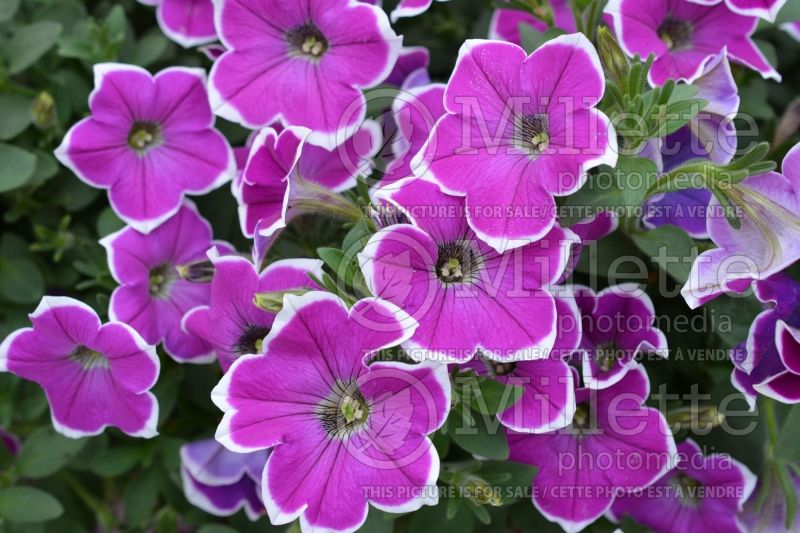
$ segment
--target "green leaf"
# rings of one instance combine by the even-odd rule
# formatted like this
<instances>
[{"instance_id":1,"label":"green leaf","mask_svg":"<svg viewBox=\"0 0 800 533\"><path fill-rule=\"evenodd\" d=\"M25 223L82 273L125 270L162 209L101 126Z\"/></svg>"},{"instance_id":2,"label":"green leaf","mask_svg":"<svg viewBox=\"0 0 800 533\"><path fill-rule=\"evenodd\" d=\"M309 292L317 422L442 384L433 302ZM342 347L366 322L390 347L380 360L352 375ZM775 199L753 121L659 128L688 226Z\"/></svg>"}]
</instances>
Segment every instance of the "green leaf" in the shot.
<instances>
[{"instance_id":1,"label":"green leaf","mask_svg":"<svg viewBox=\"0 0 800 533\"><path fill-rule=\"evenodd\" d=\"M775 457L784 462L788 463L800 460L800 405L795 405L790 408L783 422L774 451Z\"/></svg>"},{"instance_id":2,"label":"green leaf","mask_svg":"<svg viewBox=\"0 0 800 533\"><path fill-rule=\"evenodd\" d=\"M21 476L36 479L46 477L58 471L87 445L88 439L73 439L62 436L49 427L44 427L37 430L24 442L16 464L17 471Z\"/></svg>"},{"instance_id":3,"label":"green leaf","mask_svg":"<svg viewBox=\"0 0 800 533\"><path fill-rule=\"evenodd\" d=\"M198 533L237 533L237 530L227 526L219 524L206 524L201 527L198 531Z\"/></svg>"},{"instance_id":4,"label":"green leaf","mask_svg":"<svg viewBox=\"0 0 800 533\"><path fill-rule=\"evenodd\" d=\"M38 302L44 293L45 281L36 263L28 258L16 256L0 258L0 295L12 302L21 304Z\"/></svg>"},{"instance_id":5,"label":"green leaf","mask_svg":"<svg viewBox=\"0 0 800 533\"><path fill-rule=\"evenodd\" d=\"M100 237L106 236L124 227L125 225L123 221L118 217L111 207L107 207L99 214L97 222L97 232Z\"/></svg>"},{"instance_id":6,"label":"green leaf","mask_svg":"<svg viewBox=\"0 0 800 533\"><path fill-rule=\"evenodd\" d=\"M344 253L339 249L327 247L322 247L317 249L317 253L324 263L330 268L332 272L338 276L339 276L345 273L339 271L341 264L344 259Z\"/></svg>"},{"instance_id":7,"label":"green leaf","mask_svg":"<svg viewBox=\"0 0 800 533\"><path fill-rule=\"evenodd\" d=\"M518 400L522 393L522 387L503 383L490 379L475 379L474 381L466 384L471 389L466 393L470 395L470 404L474 410L480 413L494 415L512 405Z\"/></svg>"},{"instance_id":8,"label":"green leaf","mask_svg":"<svg viewBox=\"0 0 800 533\"><path fill-rule=\"evenodd\" d=\"M4 47L5 54L9 61L8 72L13 75L21 72L37 61L43 55L56 43L62 33L62 24L52 21L39 21L32 24L18 28L12 37Z\"/></svg>"},{"instance_id":9,"label":"green leaf","mask_svg":"<svg viewBox=\"0 0 800 533\"><path fill-rule=\"evenodd\" d=\"M565 33L564 31L558 28L552 28L542 32L536 29L528 23L520 23L519 29L521 45L525 50L529 54L537 49L546 42Z\"/></svg>"},{"instance_id":10,"label":"green leaf","mask_svg":"<svg viewBox=\"0 0 800 533\"><path fill-rule=\"evenodd\" d=\"M349 231L343 240L342 245L342 249L345 254L349 256L353 256L358 252L362 250L373 233L371 222L365 218L361 218Z\"/></svg>"},{"instance_id":11,"label":"green leaf","mask_svg":"<svg viewBox=\"0 0 800 533\"><path fill-rule=\"evenodd\" d=\"M3 2L0 2L0 22L5 22L11 19L16 13L20 5L21 0L3 0Z\"/></svg>"},{"instance_id":12,"label":"green leaf","mask_svg":"<svg viewBox=\"0 0 800 533\"><path fill-rule=\"evenodd\" d=\"M792 529L797 510L797 494L795 485L787 466L782 464L776 464L775 469L777 478L783 492L785 498L786 508L786 517L785 526L787 531Z\"/></svg>"},{"instance_id":13,"label":"green leaf","mask_svg":"<svg viewBox=\"0 0 800 533\"><path fill-rule=\"evenodd\" d=\"M152 469L143 473L139 478L135 479L127 486L124 496L125 520L127 526L139 526L147 524L150 519L152 511L158 498L160 477L158 470Z\"/></svg>"},{"instance_id":14,"label":"green leaf","mask_svg":"<svg viewBox=\"0 0 800 533\"><path fill-rule=\"evenodd\" d=\"M634 233L630 236L637 246L665 271L677 281L683 284L688 280L693 262L696 256L694 242L683 230L675 226L667 225L650 231Z\"/></svg>"},{"instance_id":15,"label":"green leaf","mask_svg":"<svg viewBox=\"0 0 800 533\"><path fill-rule=\"evenodd\" d=\"M104 477L113 477L118 476L128 471L139 463L143 459L144 451L140 446L134 445L124 445L107 449L98 455L95 461L91 464L91 468L94 473Z\"/></svg>"},{"instance_id":16,"label":"green leaf","mask_svg":"<svg viewBox=\"0 0 800 533\"><path fill-rule=\"evenodd\" d=\"M8 140L14 138L23 131L30 125L32 118L30 107L31 105L31 98L16 94L0 94L0 122L0 140Z\"/></svg>"},{"instance_id":17,"label":"green leaf","mask_svg":"<svg viewBox=\"0 0 800 533\"><path fill-rule=\"evenodd\" d=\"M508 458L509 450L504 431L497 420L492 416L478 413L470 414L465 406L462 405L451 411L451 415L448 420L448 432L456 444L463 449L478 456L499 460L504 460Z\"/></svg>"},{"instance_id":18,"label":"green leaf","mask_svg":"<svg viewBox=\"0 0 800 533\"><path fill-rule=\"evenodd\" d=\"M49 494L36 488L20 486L0 489L0 516L14 522L24 522L29 523L49 521L58 517L63 513L63 508L59 501Z\"/></svg>"},{"instance_id":19,"label":"green leaf","mask_svg":"<svg viewBox=\"0 0 800 533\"><path fill-rule=\"evenodd\" d=\"M26 150L4 143L0 143L0 193L9 191L17 188L25 184L33 175L36 168L36 156Z\"/></svg>"},{"instance_id":20,"label":"green leaf","mask_svg":"<svg viewBox=\"0 0 800 533\"><path fill-rule=\"evenodd\" d=\"M139 39L134 48L129 61L131 63L146 67L157 61L166 51L169 45L169 41L162 35L160 31L156 31L148 34Z\"/></svg>"}]
</instances>

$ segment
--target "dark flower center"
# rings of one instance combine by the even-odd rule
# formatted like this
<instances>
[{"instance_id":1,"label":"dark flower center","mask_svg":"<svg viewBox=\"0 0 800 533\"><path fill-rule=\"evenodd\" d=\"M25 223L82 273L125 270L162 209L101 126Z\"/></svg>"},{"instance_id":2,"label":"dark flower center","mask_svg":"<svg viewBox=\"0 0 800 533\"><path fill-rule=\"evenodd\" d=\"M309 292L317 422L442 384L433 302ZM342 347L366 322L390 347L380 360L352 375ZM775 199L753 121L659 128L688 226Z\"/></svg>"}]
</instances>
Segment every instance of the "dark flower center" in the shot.
<instances>
[{"instance_id":1,"label":"dark flower center","mask_svg":"<svg viewBox=\"0 0 800 533\"><path fill-rule=\"evenodd\" d=\"M327 434L332 437L343 439L366 424L370 411L369 403L360 391L355 380L341 381L337 380L334 384L331 394L317 406L315 412Z\"/></svg>"},{"instance_id":2,"label":"dark flower center","mask_svg":"<svg viewBox=\"0 0 800 533\"><path fill-rule=\"evenodd\" d=\"M269 332L271 328L252 324L247 324L232 351L239 355L256 354L261 353L263 346L263 340Z\"/></svg>"},{"instance_id":3,"label":"dark flower center","mask_svg":"<svg viewBox=\"0 0 800 533\"><path fill-rule=\"evenodd\" d=\"M591 418L590 408L588 404L584 403L577 405L571 426L575 433L582 433L590 428Z\"/></svg>"},{"instance_id":4,"label":"dark flower center","mask_svg":"<svg viewBox=\"0 0 800 533\"><path fill-rule=\"evenodd\" d=\"M329 44L327 40L320 30L311 22L307 22L286 32L286 39L298 54L314 59L320 58L329 48Z\"/></svg>"},{"instance_id":5,"label":"dark flower center","mask_svg":"<svg viewBox=\"0 0 800 533\"><path fill-rule=\"evenodd\" d=\"M610 342L601 344L595 348L595 360L602 371L606 372L610 371L616 361L621 358L621 351L614 340Z\"/></svg>"},{"instance_id":6,"label":"dark flower center","mask_svg":"<svg viewBox=\"0 0 800 533\"><path fill-rule=\"evenodd\" d=\"M149 121L136 121L133 125L129 133L127 141L130 147L139 152L144 152L153 147L163 143L163 137L161 128L157 123Z\"/></svg>"},{"instance_id":7,"label":"dark flower center","mask_svg":"<svg viewBox=\"0 0 800 533\"><path fill-rule=\"evenodd\" d=\"M85 346L79 345L70 355L70 359L76 362L85 370L95 368L108 368L109 364L108 360L104 355Z\"/></svg>"},{"instance_id":8,"label":"dark flower center","mask_svg":"<svg viewBox=\"0 0 800 533\"><path fill-rule=\"evenodd\" d=\"M672 478L671 484L680 490L679 497L680 495L679 501L684 505L691 507L697 507L700 503L700 496L699 491L702 484L698 481L683 473L679 473Z\"/></svg>"},{"instance_id":9,"label":"dark flower center","mask_svg":"<svg viewBox=\"0 0 800 533\"><path fill-rule=\"evenodd\" d=\"M692 26L689 22L681 20L668 16L662 23L658 29L658 34L660 38L666 45L669 50L679 50L688 48L691 44L692 30Z\"/></svg>"},{"instance_id":10,"label":"dark flower center","mask_svg":"<svg viewBox=\"0 0 800 533\"><path fill-rule=\"evenodd\" d=\"M471 281L477 273L480 263L480 258L472 246L471 242L467 240L460 240L439 244L436 266L436 275L445 284L459 283Z\"/></svg>"},{"instance_id":11,"label":"dark flower center","mask_svg":"<svg viewBox=\"0 0 800 533\"><path fill-rule=\"evenodd\" d=\"M175 271L169 263L165 263L150 270L149 275L149 292L152 297L157 298L164 298L168 296L169 287L176 277Z\"/></svg>"},{"instance_id":12,"label":"dark flower center","mask_svg":"<svg viewBox=\"0 0 800 533\"><path fill-rule=\"evenodd\" d=\"M481 356L481 359L489 375L493 377L498 376L504 376L513 372L516 366L516 362L511 362L503 363L491 360L491 359Z\"/></svg>"},{"instance_id":13,"label":"dark flower center","mask_svg":"<svg viewBox=\"0 0 800 533\"><path fill-rule=\"evenodd\" d=\"M528 154L534 156L539 155L549 147L550 143L550 138L548 126L548 114L538 113L526 114L516 116L515 121L514 139L516 146Z\"/></svg>"}]
</instances>

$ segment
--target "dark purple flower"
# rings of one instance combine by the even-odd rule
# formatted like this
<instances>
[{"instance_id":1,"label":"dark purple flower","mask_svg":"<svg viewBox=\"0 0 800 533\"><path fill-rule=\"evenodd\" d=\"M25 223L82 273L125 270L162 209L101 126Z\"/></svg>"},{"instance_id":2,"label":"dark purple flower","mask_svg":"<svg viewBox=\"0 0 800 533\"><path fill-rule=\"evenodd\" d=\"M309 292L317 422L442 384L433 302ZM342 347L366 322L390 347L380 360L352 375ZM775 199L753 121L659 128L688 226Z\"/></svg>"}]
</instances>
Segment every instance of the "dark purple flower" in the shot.
<instances>
[{"instance_id":1,"label":"dark purple flower","mask_svg":"<svg viewBox=\"0 0 800 533\"><path fill-rule=\"evenodd\" d=\"M763 77L780 81L781 77L767 61L751 38L758 24L758 18L745 16L732 12L726 5L705 6L686 0L609 0L606 11L613 19L613 25L622 48L630 56L639 55L644 58L652 54L656 57L648 75L652 85L661 85L669 79L681 80L691 83L702 74L706 64L724 50L732 60L758 71Z\"/></svg>"},{"instance_id":2,"label":"dark purple flower","mask_svg":"<svg viewBox=\"0 0 800 533\"><path fill-rule=\"evenodd\" d=\"M354 531L366 520L368 503L386 512L412 512L424 504L435 505L439 496L435 486L439 470L439 457L427 435L443 425L450 402L450 384L446 366L416 365L388 362L365 363L371 355L384 348L399 344L411 335L416 325L412 319L390 303L371 298L357 301L350 310L331 293L313 292L297 297L288 294L265 343L264 354L248 355L238 359L212 392L212 399L225 413L215 437L232 451L246 452L273 447L263 474L263 499L272 524L284 524L299 518L302 530Z\"/></svg>"},{"instance_id":3,"label":"dark purple flower","mask_svg":"<svg viewBox=\"0 0 800 533\"><path fill-rule=\"evenodd\" d=\"M227 51L214 63L210 76L210 96L213 110L221 116L254 129L264 127L280 119L285 126L302 126L310 129L309 142L333 150L357 129L365 117L367 103L361 90L379 84L389 75L396 60L403 40L392 31L384 11L371 5L343 0L275 0L268 2L257 0L214 0L217 29Z\"/></svg>"},{"instance_id":4,"label":"dark purple flower","mask_svg":"<svg viewBox=\"0 0 800 533\"><path fill-rule=\"evenodd\" d=\"M570 427L546 434L527 434L508 431L510 460L533 465L539 469L532 483L534 505L546 518L557 523L568 532L579 531L609 510L616 496L648 486L674 466L677 449L666 420L658 410L642 406L649 395L649 380L643 368L637 364L615 385L602 390L578 389L576 393L576 411Z\"/></svg>"},{"instance_id":5,"label":"dark purple flower","mask_svg":"<svg viewBox=\"0 0 800 533\"><path fill-rule=\"evenodd\" d=\"M738 514L755 487L756 477L745 465L724 454L703 455L700 447L690 438L678 445L677 463L673 469L648 487L616 498L611 509L611 515L615 521L625 515L630 515L640 524L659 532L668 533L693 533L744 532Z\"/></svg>"},{"instance_id":6,"label":"dark purple flower","mask_svg":"<svg viewBox=\"0 0 800 533\"><path fill-rule=\"evenodd\" d=\"M204 70L178 67L165 69L154 76L142 68L129 65L103 63L94 65L95 88L88 100L92 115L82 120L71 128L55 152L56 157L81 179L92 186L108 189L109 201L120 218L140 232L148 233L173 215L180 207L184 193L204 194L232 178L235 173L235 163L231 149L224 137L213 128L214 118L208 103Z\"/></svg>"},{"instance_id":7,"label":"dark purple flower","mask_svg":"<svg viewBox=\"0 0 800 533\"><path fill-rule=\"evenodd\" d=\"M179 276L177 267L206 258L206 252L214 245L210 224L197 213L195 206L187 201L175 215L148 234L142 234L129 226L100 240L107 252L110 272L120 286L112 292L108 315L113 320L127 323L139 332L147 343L155 345L163 341L166 352L178 362L204 363L214 360L213 349L208 343L181 330L180 325L184 314L194 307L207 304L210 292L208 284L186 281ZM221 251L232 251L228 245L222 245Z\"/></svg>"},{"instance_id":8,"label":"dark purple flower","mask_svg":"<svg viewBox=\"0 0 800 533\"><path fill-rule=\"evenodd\" d=\"M210 287L210 303L190 310L184 317L183 329L210 344L213 348L223 370L227 370L236 359L245 354L262 353L263 340L269 332L276 315L255 306L254 299L256 293L298 289L310 289L317 288L308 275L313 273L318 279L322 277L322 261L309 259L291 259L276 261L259 274L253 263L239 256L212 256L215 272Z\"/></svg>"},{"instance_id":9,"label":"dark purple flower","mask_svg":"<svg viewBox=\"0 0 800 533\"><path fill-rule=\"evenodd\" d=\"M9 335L0 346L0 371L9 371L25 379L38 383L44 390L50 405L53 426L58 432L73 438L100 434L107 426L113 426L132 436L149 438L157 435L158 402L150 390L158 378L160 363L154 347L148 345L134 329L121 322L101 323L96 313L85 304L71 298L45 296L34 312L29 315L33 327L20 329Z\"/></svg>"},{"instance_id":10,"label":"dark purple flower","mask_svg":"<svg viewBox=\"0 0 800 533\"><path fill-rule=\"evenodd\" d=\"M250 520L256 521L265 511L260 494L261 475L269 452L263 450L244 454L229 451L214 439L205 439L192 442L182 446L180 451L182 484L185 496L189 502L208 513L218 516L231 516L243 508Z\"/></svg>"}]
</instances>

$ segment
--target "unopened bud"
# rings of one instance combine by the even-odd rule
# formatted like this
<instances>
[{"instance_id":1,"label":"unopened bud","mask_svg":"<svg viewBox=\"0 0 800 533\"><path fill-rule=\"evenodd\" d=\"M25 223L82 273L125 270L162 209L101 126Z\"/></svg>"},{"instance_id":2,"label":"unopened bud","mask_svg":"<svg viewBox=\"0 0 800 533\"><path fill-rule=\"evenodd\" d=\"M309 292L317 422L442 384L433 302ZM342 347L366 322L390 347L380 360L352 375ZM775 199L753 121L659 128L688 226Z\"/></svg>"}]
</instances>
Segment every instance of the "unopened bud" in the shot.
<instances>
[{"instance_id":1,"label":"unopened bud","mask_svg":"<svg viewBox=\"0 0 800 533\"><path fill-rule=\"evenodd\" d=\"M487 505L497 507L502 505L502 499L499 491L485 480L476 476L469 476L465 478L463 486L464 496L477 505L482 506Z\"/></svg>"},{"instance_id":2,"label":"unopened bud","mask_svg":"<svg viewBox=\"0 0 800 533\"><path fill-rule=\"evenodd\" d=\"M670 411L667 418L670 425L677 431L693 428L709 429L721 425L725 418L723 413L719 412L716 406L712 405L704 405L706 406L683 407Z\"/></svg>"},{"instance_id":3,"label":"unopened bud","mask_svg":"<svg viewBox=\"0 0 800 533\"><path fill-rule=\"evenodd\" d=\"M608 27L603 26L599 28L597 35L599 54L602 63L608 77L619 87L624 90L627 85L627 81L630 74L630 64L625 54L617 41L610 31Z\"/></svg>"},{"instance_id":4,"label":"unopened bud","mask_svg":"<svg viewBox=\"0 0 800 533\"><path fill-rule=\"evenodd\" d=\"M46 91L42 91L34 98L31 104L31 113L34 124L39 128L43 129L48 128L54 125L56 121L55 102L53 97Z\"/></svg>"},{"instance_id":5,"label":"unopened bud","mask_svg":"<svg viewBox=\"0 0 800 533\"><path fill-rule=\"evenodd\" d=\"M299 296L310 291L307 289L294 289L292 290L288 290L256 293L253 299L253 304L262 309L274 313L279 312L283 306L284 295L291 294Z\"/></svg>"},{"instance_id":6,"label":"unopened bud","mask_svg":"<svg viewBox=\"0 0 800 533\"><path fill-rule=\"evenodd\" d=\"M209 260L201 260L197 261L191 262L175 267L178 273L181 278L187 281L195 283L210 283L213 277L215 270L213 263Z\"/></svg>"}]
</instances>

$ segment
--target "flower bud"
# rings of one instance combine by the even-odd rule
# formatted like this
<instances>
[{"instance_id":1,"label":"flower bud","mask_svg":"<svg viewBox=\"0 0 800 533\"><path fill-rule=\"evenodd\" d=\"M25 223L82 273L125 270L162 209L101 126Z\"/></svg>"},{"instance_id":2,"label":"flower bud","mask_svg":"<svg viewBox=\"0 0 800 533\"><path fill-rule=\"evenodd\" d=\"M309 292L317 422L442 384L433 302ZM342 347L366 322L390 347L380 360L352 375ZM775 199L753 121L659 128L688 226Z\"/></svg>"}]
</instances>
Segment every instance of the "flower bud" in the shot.
<instances>
[{"instance_id":1,"label":"flower bud","mask_svg":"<svg viewBox=\"0 0 800 533\"><path fill-rule=\"evenodd\" d=\"M602 26L598 31L597 36L600 59L608 77L619 87L623 89L627 86L627 81L630 74L630 65L626 56L617 41L611 33L608 27Z\"/></svg>"},{"instance_id":2,"label":"flower bud","mask_svg":"<svg viewBox=\"0 0 800 533\"><path fill-rule=\"evenodd\" d=\"M31 114L35 126L41 129L45 129L53 126L56 122L55 102L52 96L46 91L42 91L34 98L31 104Z\"/></svg>"},{"instance_id":3,"label":"flower bud","mask_svg":"<svg viewBox=\"0 0 800 533\"><path fill-rule=\"evenodd\" d=\"M253 299L253 304L262 309L274 313L279 312L283 306L284 295L291 294L299 296L309 292L307 289L295 289L293 290L287 290L268 292L264 292L256 293Z\"/></svg>"},{"instance_id":4,"label":"flower bud","mask_svg":"<svg viewBox=\"0 0 800 533\"><path fill-rule=\"evenodd\" d=\"M215 270L213 263L209 260L199 260L176 266L176 269L180 277L187 281L195 283L210 283L213 277Z\"/></svg>"}]
</instances>

